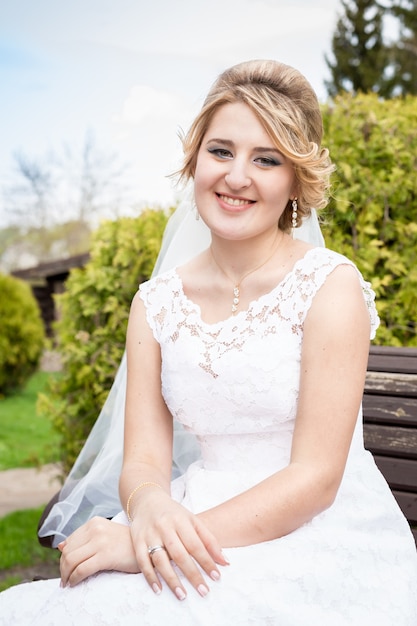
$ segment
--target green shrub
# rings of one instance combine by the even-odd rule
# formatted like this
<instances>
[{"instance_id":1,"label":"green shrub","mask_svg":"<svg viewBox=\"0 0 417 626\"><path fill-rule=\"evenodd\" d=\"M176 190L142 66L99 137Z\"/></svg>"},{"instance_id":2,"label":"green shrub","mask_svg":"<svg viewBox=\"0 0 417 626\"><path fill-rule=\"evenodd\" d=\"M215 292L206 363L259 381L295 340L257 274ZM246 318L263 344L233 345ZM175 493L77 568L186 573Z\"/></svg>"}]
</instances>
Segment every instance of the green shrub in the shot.
<instances>
[{"instance_id":1,"label":"green shrub","mask_svg":"<svg viewBox=\"0 0 417 626\"><path fill-rule=\"evenodd\" d=\"M374 94L353 96L346 94L336 98L335 102L324 107L325 142L337 167L334 179L333 197L328 210L328 224L325 230L326 242L328 246L352 258L376 291L381 324L376 340L378 344L413 346L417 345L417 148L417 97L408 97L382 101Z\"/></svg>"},{"instance_id":2,"label":"green shrub","mask_svg":"<svg viewBox=\"0 0 417 626\"><path fill-rule=\"evenodd\" d=\"M38 305L29 285L21 280L11 276L0 274L0 396L21 387L34 372L38 366L44 343L44 328Z\"/></svg>"},{"instance_id":3,"label":"green shrub","mask_svg":"<svg viewBox=\"0 0 417 626\"><path fill-rule=\"evenodd\" d=\"M124 350L128 316L131 302L140 282L150 277L158 252L168 216L161 210L148 210L136 218L124 218L102 224L93 237L90 260L85 267L72 270L66 284L66 291L57 298L61 318L56 325L58 348L62 356L63 372L59 378L51 382L49 393L41 395L38 408L52 419L55 429L61 434L61 459L65 475L72 466L100 412L112 383Z\"/></svg>"}]
</instances>

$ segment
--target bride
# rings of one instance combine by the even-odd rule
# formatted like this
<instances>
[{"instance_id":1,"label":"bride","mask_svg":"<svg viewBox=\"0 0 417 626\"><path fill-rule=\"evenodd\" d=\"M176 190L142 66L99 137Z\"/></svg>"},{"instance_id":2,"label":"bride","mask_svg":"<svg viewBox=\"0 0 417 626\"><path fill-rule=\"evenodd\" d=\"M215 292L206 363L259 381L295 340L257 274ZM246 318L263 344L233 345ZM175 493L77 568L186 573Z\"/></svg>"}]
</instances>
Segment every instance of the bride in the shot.
<instances>
[{"instance_id":1,"label":"bride","mask_svg":"<svg viewBox=\"0 0 417 626\"><path fill-rule=\"evenodd\" d=\"M141 285L132 302L127 335L126 359L107 407L70 477L65 490L40 532L53 535L61 553L61 581L41 581L13 587L0 595L0 624L172 624L185 625L276 624L281 626L410 625L417 624L417 558L412 534L386 483L363 445L361 403L369 345L378 324L373 291L350 260L323 247L312 207L324 208L332 168L327 150L321 147L322 127L319 104L308 82L298 71L276 61L251 61L229 68L217 79L184 141L184 163L179 178L193 181L195 207L173 218L155 277ZM96 459L84 478L79 475L91 452ZM122 511L113 518L118 506L117 477ZM302 239L293 235L307 227Z\"/></svg>"}]
</instances>

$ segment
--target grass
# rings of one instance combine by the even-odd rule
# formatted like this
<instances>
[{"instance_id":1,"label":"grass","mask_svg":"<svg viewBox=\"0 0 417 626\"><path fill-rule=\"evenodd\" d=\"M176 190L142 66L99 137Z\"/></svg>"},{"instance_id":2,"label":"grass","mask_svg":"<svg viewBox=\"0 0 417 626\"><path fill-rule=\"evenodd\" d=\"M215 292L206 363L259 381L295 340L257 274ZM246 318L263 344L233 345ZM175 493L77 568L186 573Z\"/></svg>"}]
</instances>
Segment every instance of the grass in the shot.
<instances>
[{"instance_id":1,"label":"grass","mask_svg":"<svg viewBox=\"0 0 417 626\"><path fill-rule=\"evenodd\" d=\"M43 508L13 512L0 519L0 591L25 580L31 580L37 577L47 577L58 576L59 566L59 551L45 548L37 542L37 527Z\"/></svg>"},{"instance_id":2,"label":"grass","mask_svg":"<svg viewBox=\"0 0 417 626\"><path fill-rule=\"evenodd\" d=\"M37 394L46 388L48 378L57 374L38 372L31 377L26 386L14 394L0 400L0 471L20 467L32 467L59 460L59 439L48 419L37 415L36 410ZM36 508L11 513L0 519L0 591L26 580L37 578L49 578L59 575L59 555L58 551L42 547L37 540L37 526L44 507Z\"/></svg>"},{"instance_id":3,"label":"grass","mask_svg":"<svg viewBox=\"0 0 417 626\"><path fill-rule=\"evenodd\" d=\"M39 371L32 376L24 388L11 396L0 399L0 471L20 467L32 467L57 461L59 457L58 434L55 433L49 420L36 414L36 404L38 392L45 390L49 376L57 375Z\"/></svg>"}]
</instances>

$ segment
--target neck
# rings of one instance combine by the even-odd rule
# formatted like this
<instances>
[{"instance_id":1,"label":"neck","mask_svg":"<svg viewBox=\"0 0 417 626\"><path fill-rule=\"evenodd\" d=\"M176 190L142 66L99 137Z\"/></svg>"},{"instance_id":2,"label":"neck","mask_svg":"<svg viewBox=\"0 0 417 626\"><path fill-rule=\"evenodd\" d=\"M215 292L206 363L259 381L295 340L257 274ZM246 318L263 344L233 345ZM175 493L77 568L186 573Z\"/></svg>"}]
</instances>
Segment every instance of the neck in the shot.
<instances>
[{"instance_id":1,"label":"neck","mask_svg":"<svg viewBox=\"0 0 417 626\"><path fill-rule=\"evenodd\" d=\"M210 246L210 250L213 260L222 273L224 273L231 283L238 284L244 280L244 276L254 272L260 267L264 266L270 260L281 245L284 234L278 229L267 236L256 240L252 239L249 241L232 241L213 238Z\"/></svg>"},{"instance_id":2,"label":"neck","mask_svg":"<svg viewBox=\"0 0 417 626\"><path fill-rule=\"evenodd\" d=\"M252 253L250 265L247 261L247 257L245 257L245 270L242 266L238 274L236 267L236 257L232 256L233 262L230 267L223 265L221 260L215 255L218 253L213 250L213 243L210 247L211 256L216 266L221 272L233 285L233 297L231 310L233 315L237 312L240 301L240 289L243 282L248 276L254 274L266 265L272 258L276 252L283 238L283 234L278 228L271 243L268 248L263 241L262 256L257 254L257 260ZM234 251L228 250L229 253Z\"/></svg>"}]
</instances>

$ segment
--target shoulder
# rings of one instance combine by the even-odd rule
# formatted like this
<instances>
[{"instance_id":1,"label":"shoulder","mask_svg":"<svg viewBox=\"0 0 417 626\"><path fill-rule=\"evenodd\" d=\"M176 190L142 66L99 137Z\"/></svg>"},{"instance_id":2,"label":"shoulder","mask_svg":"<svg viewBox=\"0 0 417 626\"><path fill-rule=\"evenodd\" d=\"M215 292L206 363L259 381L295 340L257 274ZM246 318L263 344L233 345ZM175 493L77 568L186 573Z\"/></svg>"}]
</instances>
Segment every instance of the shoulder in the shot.
<instances>
[{"instance_id":1,"label":"shoulder","mask_svg":"<svg viewBox=\"0 0 417 626\"><path fill-rule=\"evenodd\" d=\"M309 301L311 306L315 302L315 309L324 306L334 311L341 308L365 304L371 321L371 338L375 337L375 331L379 324L379 319L375 305L375 294L369 282L365 280L354 262L345 256L327 248L317 247L309 250L299 264L301 275L300 283L306 285L305 289L310 296Z\"/></svg>"},{"instance_id":2,"label":"shoulder","mask_svg":"<svg viewBox=\"0 0 417 626\"><path fill-rule=\"evenodd\" d=\"M152 295L165 294L167 290L178 288L179 278L175 268L173 268L153 277L139 285L139 297L146 302L149 297L152 297Z\"/></svg>"},{"instance_id":3,"label":"shoulder","mask_svg":"<svg viewBox=\"0 0 417 626\"><path fill-rule=\"evenodd\" d=\"M323 247L309 248L304 255L294 264L294 276L300 291L313 296L319 291L332 275L345 276L347 277L352 276L358 281L360 274L353 262L346 257L338 253Z\"/></svg>"},{"instance_id":4,"label":"shoulder","mask_svg":"<svg viewBox=\"0 0 417 626\"><path fill-rule=\"evenodd\" d=\"M142 283L141 283L133 299L130 314L130 320L134 323L142 324L144 318L147 322L147 324L152 330L155 338L159 341L162 328L165 327L167 322L172 316L174 304L181 292L181 282L174 268L169 270Z\"/></svg>"}]
</instances>

